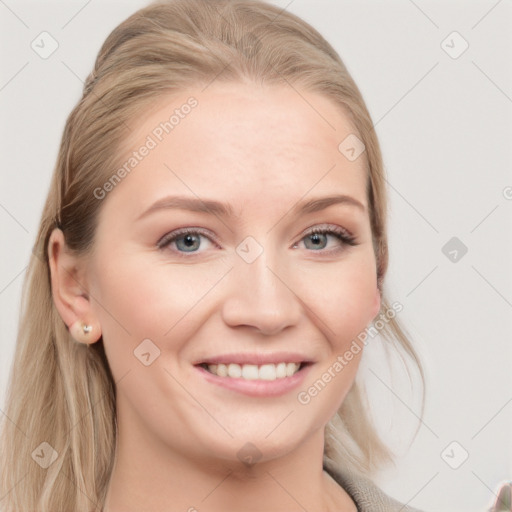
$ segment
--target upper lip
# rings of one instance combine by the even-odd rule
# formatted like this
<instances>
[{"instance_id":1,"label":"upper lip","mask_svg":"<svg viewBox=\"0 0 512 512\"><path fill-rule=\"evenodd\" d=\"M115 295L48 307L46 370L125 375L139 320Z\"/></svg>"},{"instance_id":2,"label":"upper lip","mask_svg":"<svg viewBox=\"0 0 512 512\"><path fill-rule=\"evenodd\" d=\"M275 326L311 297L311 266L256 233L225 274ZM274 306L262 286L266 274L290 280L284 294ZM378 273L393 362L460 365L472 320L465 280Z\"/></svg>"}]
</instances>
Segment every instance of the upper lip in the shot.
<instances>
[{"instance_id":1,"label":"upper lip","mask_svg":"<svg viewBox=\"0 0 512 512\"><path fill-rule=\"evenodd\" d=\"M235 353L206 357L198 361L193 365L206 364L237 364L241 365L246 364L261 365L265 364L292 363L309 363L313 361L306 356L301 354L288 352L280 352L267 354L259 353Z\"/></svg>"}]
</instances>

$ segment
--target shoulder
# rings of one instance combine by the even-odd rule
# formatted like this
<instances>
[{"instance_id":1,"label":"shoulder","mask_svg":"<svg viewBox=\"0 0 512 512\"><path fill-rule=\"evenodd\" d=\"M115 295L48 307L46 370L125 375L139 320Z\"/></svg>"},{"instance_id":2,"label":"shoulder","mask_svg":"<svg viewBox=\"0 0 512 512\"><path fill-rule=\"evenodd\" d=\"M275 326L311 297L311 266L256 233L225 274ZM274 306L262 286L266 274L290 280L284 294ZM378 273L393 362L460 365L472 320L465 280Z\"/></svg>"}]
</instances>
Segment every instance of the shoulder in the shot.
<instances>
[{"instance_id":1,"label":"shoulder","mask_svg":"<svg viewBox=\"0 0 512 512\"><path fill-rule=\"evenodd\" d=\"M328 464L324 464L324 469L350 496L355 503L359 512L422 512L417 509L411 507L397 501L386 494L377 487L375 483L365 476Z\"/></svg>"}]
</instances>

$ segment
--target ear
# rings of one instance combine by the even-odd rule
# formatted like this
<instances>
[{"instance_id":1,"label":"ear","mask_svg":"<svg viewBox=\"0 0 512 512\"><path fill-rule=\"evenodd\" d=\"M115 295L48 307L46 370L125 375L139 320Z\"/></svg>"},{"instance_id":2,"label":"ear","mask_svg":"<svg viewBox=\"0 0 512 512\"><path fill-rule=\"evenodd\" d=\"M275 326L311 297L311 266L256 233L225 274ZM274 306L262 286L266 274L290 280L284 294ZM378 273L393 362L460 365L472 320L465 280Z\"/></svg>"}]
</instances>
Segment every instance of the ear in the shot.
<instances>
[{"instance_id":1,"label":"ear","mask_svg":"<svg viewBox=\"0 0 512 512\"><path fill-rule=\"evenodd\" d=\"M62 319L70 331L73 337L77 341L88 344L96 342L101 336L101 327L92 309L87 285L85 260L74 255L67 247L63 233L60 229L56 228L51 233L48 245L48 253L51 276L51 284L53 301ZM89 331L83 331L83 324L92 327Z\"/></svg>"}]
</instances>

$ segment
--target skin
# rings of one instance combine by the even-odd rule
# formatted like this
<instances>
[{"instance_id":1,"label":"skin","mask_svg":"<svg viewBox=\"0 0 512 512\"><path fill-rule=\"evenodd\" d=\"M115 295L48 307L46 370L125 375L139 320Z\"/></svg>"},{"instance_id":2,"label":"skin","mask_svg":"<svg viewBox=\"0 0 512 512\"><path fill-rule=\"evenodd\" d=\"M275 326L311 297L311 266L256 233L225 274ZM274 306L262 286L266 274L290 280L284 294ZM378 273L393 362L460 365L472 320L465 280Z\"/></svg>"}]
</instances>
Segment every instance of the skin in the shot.
<instances>
[{"instance_id":1,"label":"skin","mask_svg":"<svg viewBox=\"0 0 512 512\"><path fill-rule=\"evenodd\" d=\"M365 188L366 176L364 155L350 163L338 150L338 145L349 133L357 133L345 114L320 95L287 87L214 83L204 90L192 89L183 94L161 98L155 108L131 124L137 126L125 155L140 147L154 128L193 95L200 104L103 199L93 253L87 258L78 258L68 253L60 230L53 231L49 245L54 303L67 326L79 320L94 327L85 342L96 342L101 335L116 384L118 434L115 464L104 510L109 512L158 511L170 510L212 512L231 510L258 511L288 510L355 511L355 505L346 492L322 469L324 427L338 409L354 381L362 350L306 406L297 400L297 393L314 384L379 312L380 301ZM202 357L235 352L281 352L301 352L314 361L302 386L278 397L252 397L208 383L192 364ZM163 209L138 219L156 200L171 194L229 202L235 214L232 218L181 210ZM333 205L316 213L290 214L296 201L335 194L347 194L362 203L364 210L348 204ZM156 243L166 234L183 227L204 228L213 240L203 236L195 253L185 252L183 238L160 250ZM346 245L331 234L322 237L317 248L305 234L310 227L337 225L355 234L358 246ZM236 247L250 235L264 248L262 254L249 264L237 254ZM134 350L148 337L160 349L160 355L147 367L134 356ZM236 454L248 442L256 446L261 458L253 465L243 464Z\"/></svg>"}]
</instances>

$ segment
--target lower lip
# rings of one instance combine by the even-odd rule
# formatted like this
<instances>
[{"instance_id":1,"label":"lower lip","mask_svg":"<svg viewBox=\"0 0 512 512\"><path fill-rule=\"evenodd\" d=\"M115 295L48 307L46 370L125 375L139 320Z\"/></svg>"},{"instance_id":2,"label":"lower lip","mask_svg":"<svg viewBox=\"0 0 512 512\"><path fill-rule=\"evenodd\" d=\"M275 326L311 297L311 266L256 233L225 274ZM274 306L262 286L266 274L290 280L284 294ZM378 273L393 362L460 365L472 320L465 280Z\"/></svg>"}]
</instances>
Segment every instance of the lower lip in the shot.
<instances>
[{"instance_id":1,"label":"lower lip","mask_svg":"<svg viewBox=\"0 0 512 512\"><path fill-rule=\"evenodd\" d=\"M264 397L280 396L285 394L298 387L304 380L312 365L308 364L290 377L276 379L272 381L264 380L247 380L242 378L220 377L199 366L194 366L203 376L208 382L225 388L234 391L251 396Z\"/></svg>"}]
</instances>

